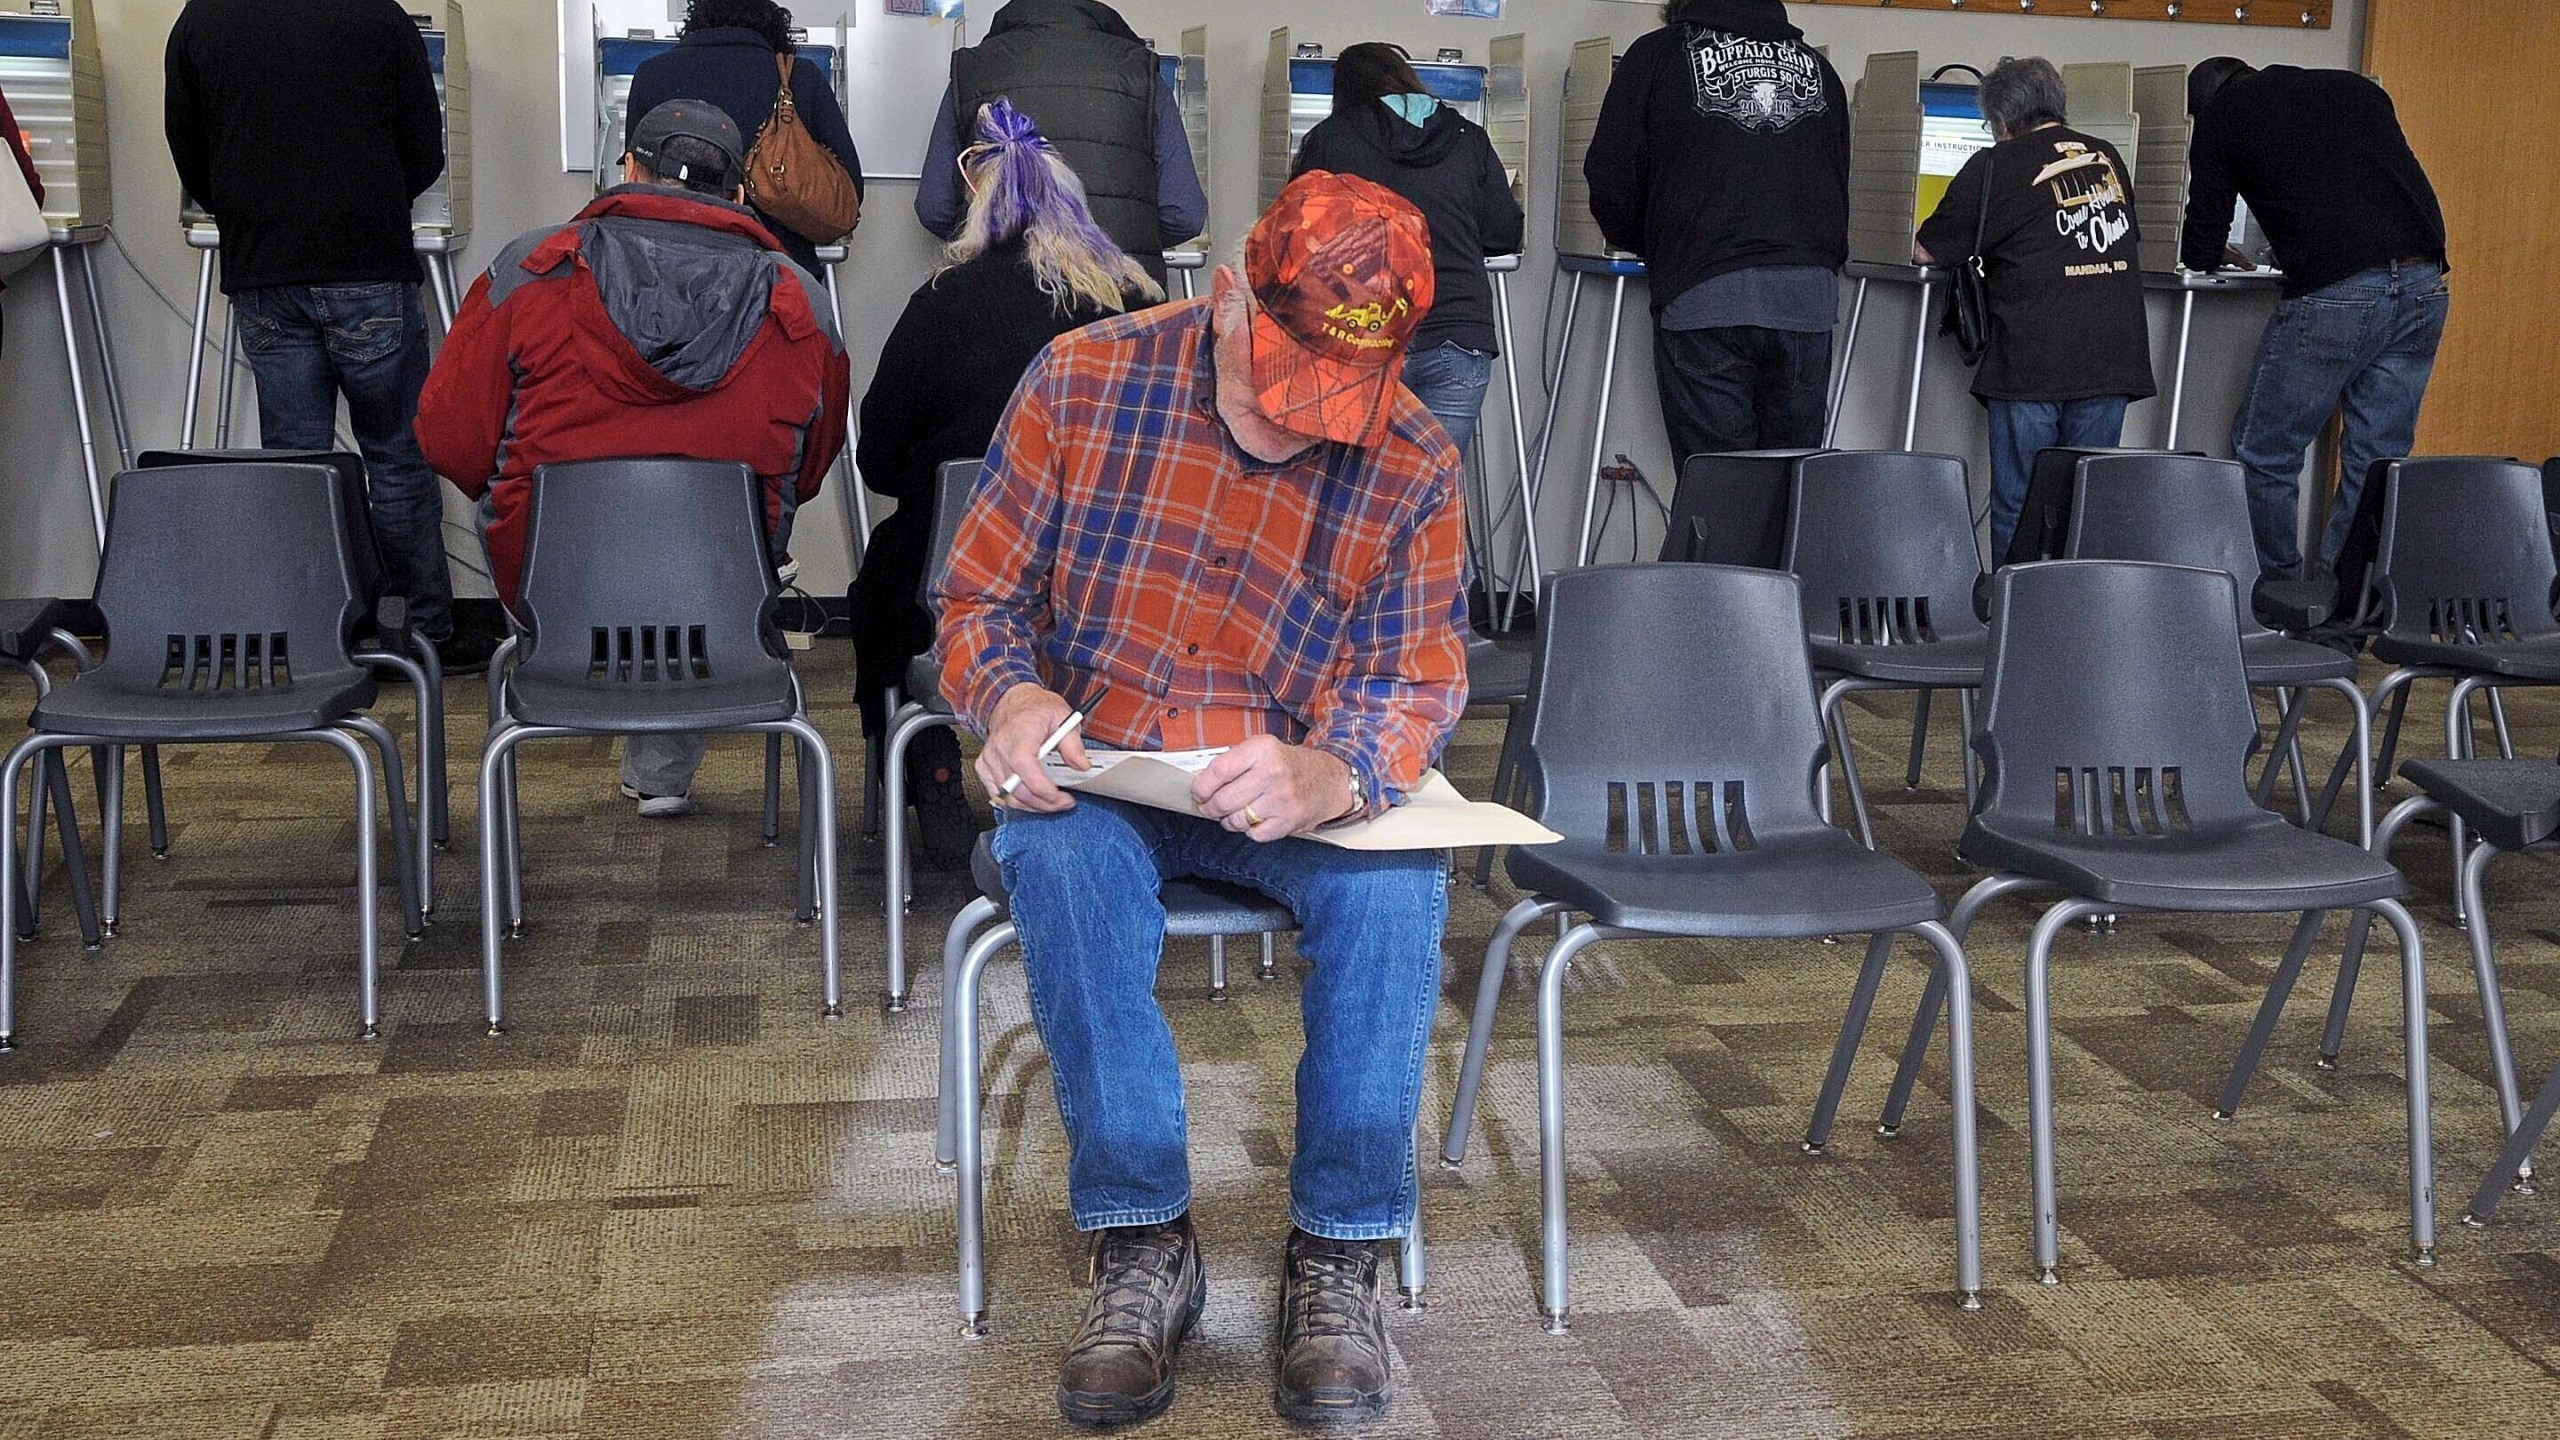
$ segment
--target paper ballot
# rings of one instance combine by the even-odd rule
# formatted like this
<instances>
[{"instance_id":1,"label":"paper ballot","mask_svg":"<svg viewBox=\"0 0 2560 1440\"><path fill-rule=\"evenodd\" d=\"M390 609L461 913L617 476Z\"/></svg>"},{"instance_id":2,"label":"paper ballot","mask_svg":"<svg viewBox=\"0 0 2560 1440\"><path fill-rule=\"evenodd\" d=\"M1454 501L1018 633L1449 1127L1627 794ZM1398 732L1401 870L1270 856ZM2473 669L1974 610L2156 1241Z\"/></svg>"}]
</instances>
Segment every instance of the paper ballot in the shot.
<instances>
[{"instance_id":1,"label":"paper ballot","mask_svg":"<svg viewBox=\"0 0 2560 1440\"><path fill-rule=\"evenodd\" d=\"M1508 807L1464 799L1437 770L1429 770L1403 803L1370 820L1318 829L1302 837L1349 850L1372 851L1436 849L1553 843L1562 837ZM1044 775L1057 786L1185 814L1199 814L1190 796L1193 780L1223 749L1141 752L1087 748L1093 768L1079 772L1055 756L1043 758Z\"/></svg>"}]
</instances>

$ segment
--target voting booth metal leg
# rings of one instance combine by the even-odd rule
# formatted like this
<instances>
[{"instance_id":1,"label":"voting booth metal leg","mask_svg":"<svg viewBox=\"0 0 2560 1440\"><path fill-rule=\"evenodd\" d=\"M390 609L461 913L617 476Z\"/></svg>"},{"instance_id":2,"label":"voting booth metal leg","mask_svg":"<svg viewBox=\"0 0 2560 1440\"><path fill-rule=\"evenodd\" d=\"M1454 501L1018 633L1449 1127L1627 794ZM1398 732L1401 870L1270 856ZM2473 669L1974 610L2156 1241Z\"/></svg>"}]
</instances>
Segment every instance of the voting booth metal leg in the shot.
<instances>
[{"instance_id":1,"label":"voting booth metal leg","mask_svg":"<svg viewBox=\"0 0 2560 1440\"><path fill-rule=\"evenodd\" d=\"M847 531L847 554L852 565L857 571L866 556L871 523L867 500L854 457L854 450L858 429L857 401L849 397L845 448L837 463L839 508ZM839 335L842 328L842 310L838 278L838 263L830 261L822 266L831 308L838 319Z\"/></svg>"},{"instance_id":2,"label":"voting booth metal leg","mask_svg":"<svg viewBox=\"0 0 2560 1440\"><path fill-rule=\"evenodd\" d=\"M1606 333L1601 383L1592 428L1591 460L1587 476L1585 502L1577 551L1577 567L1586 567L1591 563L1594 538L1592 531L1605 452L1605 433L1614 385L1614 374L1622 328L1627 276L1614 277L1610 320Z\"/></svg>"},{"instance_id":3,"label":"voting booth metal leg","mask_svg":"<svg viewBox=\"0 0 2560 1440\"><path fill-rule=\"evenodd\" d=\"M222 364L217 386L217 413L215 421L214 445L216 449L229 449L235 395L234 388L238 363L237 351L238 343L236 309L226 306Z\"/></svg>"},{"instance_id":4,"label":"voting booth metal leg","mask_svg":"<svg viewBox=\"0 0 2560 1440\"><path fill-rule=\"evenodd\" d=\"M434 253L425 257L429 285L442 333L450 334L458 308L459 293L457 280L449 253Z\"/></svg>"},{"instance_id":5,"label":"voting booth metal leg","mask_svg":"<svg viewBox=\"0 0 2560 1440\"><path fill-rule=\"evenodd\" d=\"M131 469L134 455L125 405L112 341L95 269L92 247L82 246L77 250L90 319L97 342L108 408L117 443L120 468Z\"/></svg>"},{"instance_id":6,"label":"voting booth metal leg","mask_svg":"<svg viewBox=\"0 0 2560 1440\"><path fill-rule=\"evenodd\" d=\"M50 258L57 289L58 310L66 349L66 356L84 468L97 539L102 549L105 538L105 515L102 483L87 396L87 387L80 350L80 339L71 296L71 285L64 245L52 245Z\"/></svg>"},{"instance_id":7,"label":"voting booth metal leg","mask_svg":"<svg viewBox=\"0 0 2560 1440\"><path fill-rule=\"evenodd\" d=\"M198 424L204 352L217 255L210 249L200 251L199 279L196 293L180 443L180 449L193 449Z\"/></svg>"},{"instance_id":8,"label":"voting booth metal leg","mask_svg":"<svg viewBox=\"0 0 2560 1440\"><path fill-rule=\"evenodd\" d=\"M1853 362L1860 328L1871 281L1862 275L1856 281L1852 307L1837 366L1833 376L1821 443L1826 450L1833 447L1839 423L1841 409L1847 393L1850 369Z\"/></svg>"},{"instance_id":9,"label":"voting booth metal leg","mask_svg":"<svg viewBox=\"0 0 2560 1440\"><path fill-rule=\"evenodd\" d=\"M1524 577L1533 607L1538 602L1541 571L1537 535L1537 487L1533 484L1519 380L1507 272L1496 271L1491 274L1514 444L1515 471L1519 488L1521 536L1508 577L1508 590L1498 628L1507 633L1513 626Z\"/></svg>"},{"instance_id":10,"label":"voting booth metal leg","mask_svg":"<svg viewBox=\"0 0 2560 1440\"><path fill-rule=\"evenodd\" d=\"M2196 292L2188 289L2181 294L2180 317L2168 400L2167 429L2162 449L2173 451L2177 449L2183 409L2183 396L2188 366Z\"/></svg>"},{"instance_id":11,"label":"voting booth metal leg","mask_svg":"<svg viewBox=\"0 0 2560 1440\"><path fill-rule=\"evenodd\" d=\"M1906 452L1915 450L1919 402L1925 363L1930 303L1934 288L1934 281L1923 279L1918 286L1917 316L1914 327L1909 379L1905 403L1901 449Z\"/></svg>"}]
</instances>

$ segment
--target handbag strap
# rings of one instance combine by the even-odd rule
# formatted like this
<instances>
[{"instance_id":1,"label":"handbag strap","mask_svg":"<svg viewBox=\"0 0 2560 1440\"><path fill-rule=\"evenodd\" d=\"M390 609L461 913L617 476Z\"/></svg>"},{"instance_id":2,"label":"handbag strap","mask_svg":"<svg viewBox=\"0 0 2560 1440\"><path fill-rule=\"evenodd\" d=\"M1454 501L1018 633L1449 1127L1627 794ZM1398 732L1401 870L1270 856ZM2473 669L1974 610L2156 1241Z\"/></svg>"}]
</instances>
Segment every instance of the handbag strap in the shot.
<instances>
[{"instance_id":1,"label":"handbag strap","mask_svg":"<svg viewBox=\"0 0 2560 1440\"><path fill-rule=\"evenodd\" d=\"M775 108L777 113L787 110L797 111L792 95L791 82L795 57L789 54L778 53L776 57L779 85Z\"/></svg>"},{"instance_id":2,"label":"handbag strap","mask_svg":"<svg viewBox=\"0 0 2560 1440\"><path fill-rule=\"evenodd\" d=\"M1991 194L1997 166L1996 149L1986 152L1976 233L1970 258L1974 264L1979 264L1983 256L1984 241L1987 231L1987 220Z\"/></svg>"}]
</instances>

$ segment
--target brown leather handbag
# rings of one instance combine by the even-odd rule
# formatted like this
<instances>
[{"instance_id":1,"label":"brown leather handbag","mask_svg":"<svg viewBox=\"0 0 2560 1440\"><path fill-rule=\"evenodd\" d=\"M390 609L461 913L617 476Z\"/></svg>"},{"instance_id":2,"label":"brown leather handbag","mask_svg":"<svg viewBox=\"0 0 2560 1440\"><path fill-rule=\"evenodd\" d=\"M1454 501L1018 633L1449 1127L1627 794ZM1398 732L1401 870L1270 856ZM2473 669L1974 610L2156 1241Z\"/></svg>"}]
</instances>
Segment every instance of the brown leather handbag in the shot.
<instances>
[{"instance_id":1,"label":"brown leather handbag","mask_svg":"<svg viewBox=\"0 0 2560 1440\"><path fill-rule=\"evenodd\" d=\"M831 244L857 228L860 218L860 198L854 183L839 160L811 134L796 110L791 84L793 56L777 55L779 89L771 115L745 158L747 198L759 211L812 243Z\"/></svg>"}]
</instances>

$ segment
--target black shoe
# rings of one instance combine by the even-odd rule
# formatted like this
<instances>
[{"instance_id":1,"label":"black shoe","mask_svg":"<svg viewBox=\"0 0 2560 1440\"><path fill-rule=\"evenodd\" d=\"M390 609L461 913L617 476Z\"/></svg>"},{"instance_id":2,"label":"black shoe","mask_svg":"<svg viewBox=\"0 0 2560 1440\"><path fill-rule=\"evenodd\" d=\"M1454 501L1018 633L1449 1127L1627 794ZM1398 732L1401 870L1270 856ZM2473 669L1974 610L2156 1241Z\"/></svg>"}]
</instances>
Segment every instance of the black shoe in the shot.
<instances>
[{"instance_id":1,"label":"black shoe","mask_svg":"<svg viewBox=\"0 0 2560 1440\"><path fill-rule=\"evenodd\" d=\"M967 866L982 824L967 797L961 781L962 758L956 735L948 728L934 727L913 738L907 753L909 797L917 815L922 857L928 866L944 871Z\"/></svg>"},{"instance_id":2,"label":"black shoe","mask_svg":"<svg viewBox=\"0 0 2560 1440\"><path fill-rule=\"evenodd\" d=\"M449 638L434 642L442 674L449 677L484 674L500 641L493 632L474 628L458 628Z\"/></svg>"},{"instance_id":3,"label":"black shoe","mask_svg":"<svg viewBox=\"0 0 2560 1440\"><path fill-rule=\"evenodd\" d=\"M1094 1235L1089 1276L1092 1292L1083 1326L1064 1356L1056 1395L1061 1414L1070 1423L1100 1426L1140 1422L1162 1413L1174 1399L1176 1354L1206 1304L1205 1275L1191 1222L1186 1214L1165 1225L1106 1229Z\"/></svg>"},{"instance_id":4,"label":"black shoe","mask_svg":"<svg viewBox=\"0 0 2560 1440\"><path fill-rule=\"evenodd\" d=\"M1293 1228L1284 1251L1279 1367L1274 1399L1275 1411L1289 1420L1320 1424L1369 1420L1384 1414L1390 1399L1390 1371L1378 1288L1379 1248L1376 1242L1330 1240Z\"/></svg>"}]
</instances>

